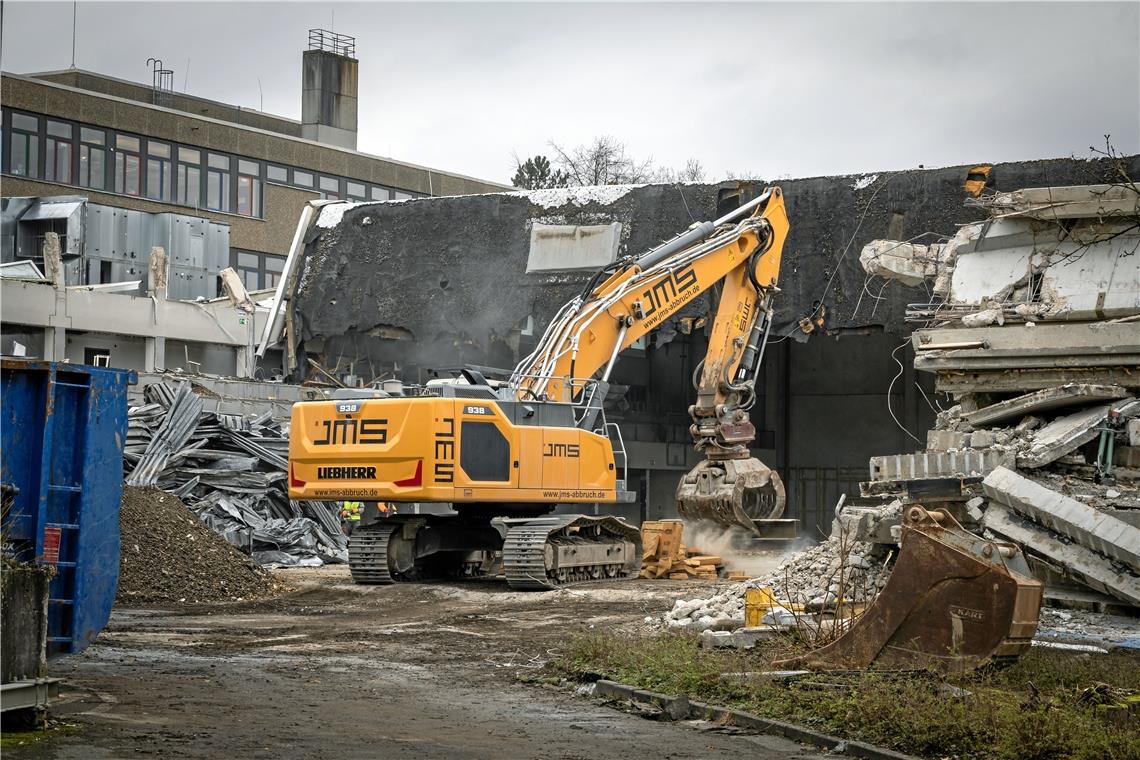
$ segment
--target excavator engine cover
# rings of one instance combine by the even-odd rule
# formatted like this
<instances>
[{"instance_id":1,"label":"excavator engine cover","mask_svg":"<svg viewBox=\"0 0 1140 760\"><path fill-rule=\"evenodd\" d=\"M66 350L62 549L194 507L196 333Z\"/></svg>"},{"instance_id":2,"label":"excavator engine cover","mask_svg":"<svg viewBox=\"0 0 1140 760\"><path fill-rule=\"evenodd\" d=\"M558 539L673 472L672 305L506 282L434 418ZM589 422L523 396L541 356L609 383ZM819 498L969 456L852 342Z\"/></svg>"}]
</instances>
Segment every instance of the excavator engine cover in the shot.
<instances>
[{"instance_id":1,"label":"excavator engine cover","mask_svg":"<svg viewBox=\"0 0 1140 760\"><path fill-rule=\"evenodd\" d=\"M900 553L886 585L870 605L837 640L807 655L780 663L781 667L803 667L820 670L847 670L873 666L891 669L933 666L956 672L968 671L992 661L1014 660L1029 647L1037 625L1043 591L1042 583L1032 578L1023 553L1014 545L986 540L965 530L944 510L929 511L914 505L904 512Z\"/></svg>"},{"instance_id":2,"label":"excavator engine cover","mask_svg":"<svg viewBox=\"0 0 1140 760\"><path fill-rule=\"evenodd\" d=\"M754 521L758 519L776 519L783 514L785 503L784 485L778 475L755 458L743 459L705 460L688 473L679 484L676 496L678 511L681 517L687 519L710 520L725 526L738 526L755 533L759 532Z\"/></svg>"}]
</instances>

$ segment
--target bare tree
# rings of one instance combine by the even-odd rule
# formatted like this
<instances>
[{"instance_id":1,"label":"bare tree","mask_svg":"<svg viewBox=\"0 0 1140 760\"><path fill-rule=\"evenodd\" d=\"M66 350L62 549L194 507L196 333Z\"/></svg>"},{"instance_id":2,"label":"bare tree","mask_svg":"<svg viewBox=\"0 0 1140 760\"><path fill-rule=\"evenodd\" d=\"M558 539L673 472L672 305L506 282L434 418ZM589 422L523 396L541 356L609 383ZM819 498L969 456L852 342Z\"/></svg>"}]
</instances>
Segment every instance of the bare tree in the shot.
<instances>
[{"instance_id":1,"label":"bare tree","mask_svg":"<svg viewBox=\"0 0 1140 760\"><path fill-rule=\"evenodd\" d=\"M705 170L699 159L693 158L689 158L684 166L678 170L670 168L661 168L655 172L654 181L663 182L702 182L705 178Z\"/></svg>"},{"instance_id":2,"label":"bare tree","mask_svg":"<svg viewBox=\"0 0 1140 760\"><path fill-rule=\"evenodd\" d=\"M551 142L557 164L568 176L570 185L583 186L645 183L653 181L655 176L652 160L638 161L628 154L625 144L610 136L596 137L591 144L568 149Z\"/></svg>"}]
</instances>

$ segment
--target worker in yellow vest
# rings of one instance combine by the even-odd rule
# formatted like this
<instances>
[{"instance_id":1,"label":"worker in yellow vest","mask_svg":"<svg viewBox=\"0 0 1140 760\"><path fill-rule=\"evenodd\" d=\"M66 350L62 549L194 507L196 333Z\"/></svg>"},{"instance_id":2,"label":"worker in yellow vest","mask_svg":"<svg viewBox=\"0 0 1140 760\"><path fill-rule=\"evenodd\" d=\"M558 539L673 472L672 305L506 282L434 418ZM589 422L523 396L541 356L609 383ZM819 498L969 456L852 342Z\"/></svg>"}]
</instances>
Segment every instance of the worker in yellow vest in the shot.
<instances>
[{"instance_id":1,"label":"worker in yellow vest","mask_svg":"<svg viewBox=\"0 0 1140 760\"><path fill-rule=\"evenodd\" d=\"M340 513L342 521L342 529L346 535L351 535L355 528L359 525L364 507L363 502L357 501L343 501Z\"/></svg>"}]
</instances>

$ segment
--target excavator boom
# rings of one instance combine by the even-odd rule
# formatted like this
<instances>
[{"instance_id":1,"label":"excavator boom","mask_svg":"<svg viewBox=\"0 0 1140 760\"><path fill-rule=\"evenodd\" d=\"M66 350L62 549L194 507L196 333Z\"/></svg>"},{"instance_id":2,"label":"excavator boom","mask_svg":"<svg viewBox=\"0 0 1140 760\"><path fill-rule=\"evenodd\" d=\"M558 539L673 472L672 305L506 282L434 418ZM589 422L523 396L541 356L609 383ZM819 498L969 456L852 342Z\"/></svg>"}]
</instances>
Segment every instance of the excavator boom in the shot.
<instances>
[{"instance_id":1,"label":"excavator boom","mask_svg":"<svg viewBox=\"0 0 1140 760\"><path fill-rule=\"evenodd\" d=\"M720 285L720 296L710 325L708 350L694 377L697 399L689 409L693 422L690 431L705 460L682 479L676 494L680 515L756 531L754 520L781 516L786 498L779 476L750 455L749 446L756 433L747 413L755 400L755 381L772 317L772 297L776 291L782 251L789 227L781 189L773 186L758 197L718 220L696 224L679 236L637 258L621 261L599 273L583 295L567 304L550 325L533 353L517 366L510 383L520 401L530 398L575 401L585 387L581 379L600 375L606 382L618 354L715 286Z\"/></svg>"}]
</instances>

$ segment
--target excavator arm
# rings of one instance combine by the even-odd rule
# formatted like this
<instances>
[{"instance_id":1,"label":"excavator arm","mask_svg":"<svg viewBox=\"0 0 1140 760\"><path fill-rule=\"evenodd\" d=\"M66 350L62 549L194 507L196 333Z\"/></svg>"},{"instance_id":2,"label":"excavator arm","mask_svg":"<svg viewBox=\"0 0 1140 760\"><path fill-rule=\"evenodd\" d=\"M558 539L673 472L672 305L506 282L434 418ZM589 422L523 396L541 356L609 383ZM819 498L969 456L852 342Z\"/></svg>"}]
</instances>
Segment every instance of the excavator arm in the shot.
<instances>
[{"instance_id":1,"label":"excavator arm","mask_svg":"<svg viewBox=\"0 0 1140 760\"><path fill-rule=\"evenodd\" d=\"M697 223L684 233L637 258L625 258L597 273L581 296L572 300L555 316L533 352L516 367L510 385L519 400L578 401L594 377L607 381L619 353L720 283L720 295L710 332L708 350L694 377L697 401L690 409L694 443L707 459L684 478L678 491L678 506L683 516L700 517L755 530L754 519L780 516L785 498L779 478L750 455L748 445L756 435L747 413L755 399L754 383L770 324L782 253L789 227L781 189L773 186L762 195L716 221Z\"/></svg>"}]
</instances>

